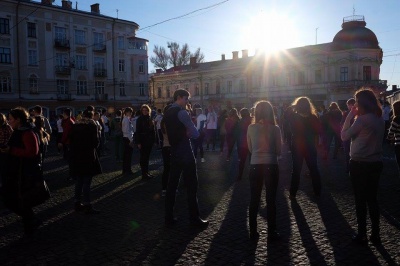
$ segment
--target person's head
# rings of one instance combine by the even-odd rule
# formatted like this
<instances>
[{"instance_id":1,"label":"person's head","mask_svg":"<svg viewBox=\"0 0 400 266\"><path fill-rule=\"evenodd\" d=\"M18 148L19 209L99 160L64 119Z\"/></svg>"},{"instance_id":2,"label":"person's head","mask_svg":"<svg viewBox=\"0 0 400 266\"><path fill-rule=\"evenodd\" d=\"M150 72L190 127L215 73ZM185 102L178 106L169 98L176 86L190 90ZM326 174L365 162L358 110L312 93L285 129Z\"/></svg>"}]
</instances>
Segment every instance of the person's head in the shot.
<instances>
[{"instance_id":1,"label":"person's head","mask_svg":"<svg viewBox=\"0 0 400 266\"><path fill-rule=\"evenodd\" d=\"M107 113L108 112L104 109L102 109L101 112L102 115L106 115Z\"/></svg>"},{"instance_id":2,"label":"person's head","mask_svg":"<svg viewBox=\"0 0 400 266\"><path fill-rule=\"evenodd\" d=\"M151 108L146 104L144 104L142 105L140 111L141 109L141 115L145 116L149 116L151 111Z\"/></svg>"},{"instance_id":3,"label":"person's head","mask_svg":"<svg viewBox=\"0 0 400 266\"><path fill-rule=\"evenodd\" d=\"M39 129L39 130L43 128L44 128L44 118L40 116L36 116L34 120L34 123L35 127Z\"/></svg>"},{"instance_id":4,"label":"person's head","mask_svg":"<svg viewBox=\"0 0 400 266\"><path fill-rule=\"evenodd\" d=\"M35 116L43 115L42 114L42 107L39 105L37 105L33 107L32 110Z\"/></svg>"},{"instance_id":5,"label":"person's head","mask_svg":"<svg viewBox=\"0 0 400 266\"><path fill-rule=\"evenodd\" d=\"M355 98L359 114L362 115L370 113L374 113L378 116L382 116L382 110L381 105L375 95L373 91L369 88L362 88L355 92Z\"/></svg>"},{"instance_id":6,"label":"person's head","mask_svg":"<svg viewBox=\"0 0 400 266\"><path fill-rule=\"evenodd\" d=\"M254 109L255 123L257 123L261 122L265 124L277 125L276 124L275 115L273 109L273 108L270 102L262 100L262 101L257 102Z\"/></svg>"},{"instance_id":7,"label":"person's head","mask_svg":"<svg viewBox=\"0 0 400 266\"><path fill-rule=\"evenodd\" d=\"M162 110L161 109L157 109L157 113L160 114L162 113Z\"/></svg>"},{"instance_id":8,"label":"person's head","mask_svg":"<svg viewBox=\"0 0 400 266\"><path fill-rule=\"evenodd\" d=\"M354 98L349 98L351 99L348 99L346 103L348 110L351 110L353 106L354 106L356 101L355 100Z\"/></svg>"},{"instance_id":9,"label":"person's head","mask_svg":"<svg viewBox=\"0 0 400 266\"><path fill-rule=\"evenodd\" d=\"M122 111L121 110L117 110L116 113L117 118L118 117L122 116Z\"/></svg>"},{"instance_id":10,"label":"person's head","mask_svg":"<svg viewBox=\"0 0 400 266\"><path fill-rule=\"evenodd\" d=\"M94 111L95 110L94 106L90 105L89 104L86 108L86 110L90 111Z\"/></svg>"},{"instance_id":11,"label":"person's head","mask_svg":"<svg viewBox=\"0 0 400 266\"><path fill-rule=\"evenodd\" d=\"M339 106L338 106L337 102L331 102L330 107L329 105L329 110L339 110Z\"/></svg>"},{"instance_id":12,"label":"person's head","mask_svg":"<svg viewBox=\"0 0 400 266\"><path fill-rule=\"evenodd\" d=\"M314 106L311 102L311 100L307 97L304 96L296 98L292 105L293 105L295 111L300 114L307 115L316 115L315 107Z\"/></svg>"},{"instance_id":13,"label":"person's head","mask_svg":"<svg viewBox=\"0 0 400 266\"><path fill-rule=\"evenodd\" d=\"M174 93L173 98L175 102L175 103L184 108L186 108L187 103L188 104L190 96L190 94L187 90L183 89L177 89Z\"/></svg>"},{"instance_id":14,"label":"person's head","mask_svg":"<svg viewBox=\"0 0 400 266\"><path fill-rule=\"evenodd\" d=\"M13 109L12 108L9 114L8 119L10 125L13 129L17 129L31 122L33 122L32 121L29 114L25 108L21 107L17 107Z\"/></svg>"},{"instance_id":15,"label":"person's head","mask_svg":"<svg viewBox=\"0 0 400 266\"><path fill-rule=\"evenodd\" d=\"M58 117L59 119L63 119L63 117L64 119L63 114L59 114Z\"/></svg>"},{"instance_id":16,"label":"person's head","mask_svg":"<svg viewBox=\"0 0 400 266\"><path fill-rule=\"evenodd\" d=\"M82 118L91 119L93 119L94 115L94 112L92 111L90 111L86 109L82 114Z\"/></svg>"},{"instance_id":17,"label":"person's head","mask_svg":"<svg viewBox=\"0 0 400 266\"><path fill-rule=\"evenodd\" d=\"M231 117L238 117L238 112L236 108L233 108L229 110L228 116Z\"/></svg>"},{"instance_id":18,"label":"person's head","mask_svg":"<svg viewBox=\"0 0 400 266\"><path fill-rule=\"evenodd\" d=\"M0 127L5 125L7 122L7 118L5 114L1 113L0 114Z\"/></svg>"},{"instance_id":19,"label":"person's head","mask_svg":"<svg viewBox=\"0 0 400 266\"><path fill-rule=\"evenodd\" d=\"M392 104L392 105L394 116L400 116L400 100L396 101Z\"/></svg>"},{"instance_id":20,"label":"person's head","mask_svg":"<svg viewBox=\"0 0 400 266\"><path fill-rule=\"evenodd\" d=\"M202 108L197 108L195 109L196 113L196 116L200 116L198 115L203 114L203 112Z\"/></svg>"},{"instance_id":21,"label":"person's head","mask_svg":"<svg viewBox=\"0 0 400 266\"><path fill-rule=\"evenodd\" d=\"M71 115L71 109L67 108L66 107L63 111L63 117L65 118L69 118Z\"/></svg>"},{"instance_id":22,"label":"person's head","mask_svg":"<svg viewBox=\"0 0 400 266\"><path fill-rule=\"evenodd\" d=\"M128 107L124 109L124 116L128 116L128 117L132 116L133 110L131 107Z\"/></svg>"},{"instance_id":23,"label":"person's head","mask_svg":"<svg viewBox=\"0 0 400 266\"><path fill-rule=\"evenodd\" d=\"M243 118L250 118L250 113L248 109L246 108L242 108L240 111L240 116Z\"/></svg>"},{"instance_id":24,"label":"person's head","mask_svg":"<svg viewBox=\"0 0 400 266\"><path fill-rule=\"evenodd\" d=\"M93 118L95 121L99 121L100 119L100 112L94 112Z\"/></svg>"}]
</instances>

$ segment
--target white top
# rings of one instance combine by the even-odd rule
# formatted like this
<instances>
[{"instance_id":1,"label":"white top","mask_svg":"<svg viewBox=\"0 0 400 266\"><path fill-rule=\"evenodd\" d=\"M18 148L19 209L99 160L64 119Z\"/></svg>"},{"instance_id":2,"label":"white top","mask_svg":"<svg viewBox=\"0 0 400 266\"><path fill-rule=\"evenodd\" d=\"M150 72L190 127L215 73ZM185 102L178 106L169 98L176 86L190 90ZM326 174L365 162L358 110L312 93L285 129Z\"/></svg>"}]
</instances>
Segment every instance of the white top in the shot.
<instances>
[{"instance_id":1,"label":"white top","mask_svg":"<svg viewBox=\"0 0 400 266\"><path fill-rule=\"evenodd\" d=\"M265 125L257 123L249 125L247 135L248 148L251 154L250 164L278 164L278 158L281 154L281 147L282 143L281 136L281 132L279 127L275 125L269 125L267 128Z\"/></svg>"},{"instance_id":2,"label":"white top","mask_svg":"<svg viewBox=\"0 0 400 266\"><path fill-rule=\"evenodd\" d=\"M132 124L132 129L133 133L136 132L136 123L139 116L136 116L130 119L130 120Z\"/></svg>"},{"instance_id":3,"label":"white top","mask_svg":"<svg viewBox=\"0 0 400 266\"><path fill-rule=\"evenodd\" d=\"M133 139L133 129L132 124L129 117L125 116L122 121L122 128L121 128L123 133L123 137L125 137L129 139L131 142Z\"/></svg>"},{"instance_id":4,"label":"white top","mask_svg":"<svg viewBox=\"0 0 400 266\"><path fill-rule=\"evenodd\" d=\"M58 133L62 133L63 131L62 123L62 119L59 119L56 121Z\"/></svg>"},{"instance_id":5,"label":"white top","mask_svg":"<svg viewBox=\"0 0 400 266\"><path fill-rule=\"evenodd\" d=\"M157 130L160 129L161 129L161 121L163 117L163 116L162 114L158 114L155 118L154 120L156 123Z\"/></svg>"},{"instance_id":6,"label":"white top","mask_svg":"<svg viewBox=\"0 0 400 266\"><path fill-rule=\"evenodd\" d=\"M204 114L200 114L196 119L197 123L196 128L198 130L200 130L200 126L202 121L206 121L207 119L207 118ZM203 123L203 127L205 127L205 123Z\"/></svg>"},{"instance_id":7,"label":"white top","mask_svg":"<svg viewBox=\"0 0 400 266\"><path fill-rule=\"evenodd\" d=\"M207 124L206 128L209 129L217 129L217 123L218 119L217 115L214 111L207 113Z\"/></svg>"}]
</instances>

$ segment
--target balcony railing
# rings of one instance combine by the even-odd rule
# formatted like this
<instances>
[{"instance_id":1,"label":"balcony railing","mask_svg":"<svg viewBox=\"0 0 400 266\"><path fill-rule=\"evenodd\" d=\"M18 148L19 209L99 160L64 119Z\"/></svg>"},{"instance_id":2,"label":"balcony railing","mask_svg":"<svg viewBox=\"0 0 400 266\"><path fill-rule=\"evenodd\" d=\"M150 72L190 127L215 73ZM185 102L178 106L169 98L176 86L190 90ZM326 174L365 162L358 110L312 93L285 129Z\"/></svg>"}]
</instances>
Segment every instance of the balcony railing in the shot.
<instances>
[{"instance_id":1,"label":"balcony railing","mask_svg":"<svg viewBox=\"0 0 400 266\"><path fill-rule=\"evenodd\" d=\"M94 52L105 53L107 49L106 50L106 45L104 44L94 44L93 46L93 50Z\"/></svg>"},{"instance_id":2,"label":"balcony railing","mask_svg":"<svg viewBox=\"0 0 400 266\"><path fill-rule=\"evenodd\" d=\"M106 77L107 75L107 70L105 69L94 69L94 76L97 77Z\"/></svg>"},{"instance_id":3,"label":"balcony railing","mask_svg":"<svg viewBox=\"0 0 400 266\"><path fill-rule=\"evenodd\" d=\"M60 93L58 94L57 95L57 100L62 101L71 101L71 95L70 93L66 93L64 94Z\"/></svg>"},{"instance_id":4,"label":"balcony railing","mask_svg":"<svg viewBox=\"0 0 400 266\"><path fill-rule=\"evenodd\" d=\"M95 100L98 101L107 101L108 99L108 94L95 94Z\"/></svg>"},{"instance_id":5,"label":"balcony railing","mask_svg":"<svg viewBox=\"0 0 400 266\"><path fill-rule=\"evenodd\" d=\"M69 49L70 48L70 44L69 40L65 39L61 39L57 38L54 41L54 47L57 48Z\"/></svg>"},{"instance_id":6,"label":"balcony railing","mask_svg":"<svg viewBox=\"0 0 400 266\"><path fill-rule=\"evenodd\" d=\"M350 81L345 81L335 82L329 83L330 87L342 88L351 87L371 86L387 87L387 80L348 80Z\"/></svg>"},{"instance_id":7,"label":"balcony railing","mask_svg":"<svg viewBox=\"0 0 400 266\"><path fill-rule=\"evenodd\" d=\"M55 66L55 72L56 74L65 75L70 75L71 73L71 67L69 66Z\"/></svg>"}]
</instances>

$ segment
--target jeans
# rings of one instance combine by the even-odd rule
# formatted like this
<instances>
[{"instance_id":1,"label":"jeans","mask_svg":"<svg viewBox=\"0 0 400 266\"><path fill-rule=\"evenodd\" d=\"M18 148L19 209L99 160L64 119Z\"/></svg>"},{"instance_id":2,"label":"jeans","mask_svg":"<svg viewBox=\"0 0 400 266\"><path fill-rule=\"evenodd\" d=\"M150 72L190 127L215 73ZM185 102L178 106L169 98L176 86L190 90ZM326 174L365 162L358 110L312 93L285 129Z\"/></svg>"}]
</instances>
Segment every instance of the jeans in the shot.
<instances>
[{"instance_id":1,"label":"jeans","mask_svg":"<svg viewBox=\"0 0 400 266\"><path fill-rule=\"evenodd\" d=\"M374 235L379 235L379 223L380 215L377 197L380 176L383 169L383 164L381 161L375 162L361 162L350 160L350 175L352 182L355 198L356 212L358 227L358 234L362 235L366 235L366 227L367 205L371 221L372 233Z\"/></svg>"},{"instance_id":2,"label":"jeans","mask_svg":"<svg viewBox=\"0 0 400 266\"><path fill-rule=\"evenodd\" d=\"M123 154L123 173L128 173L132 171L131 168L131 164L132 158L133 148L129 145L130 141L128 138L124 137L123 140L124 151Z\"/></svg>"},{"instance_id":3,"label":"jeans","mask_svg":"<svg viewBox=\"0 0 400 266\"><path fill-rule=\"evenodd\" d=\"M210 142L212 143L212 150L215 150L216 140L216 129L207 129L206 133L207 135L206 147L208 150Z\"/></svg>"},{"instance_id":4,"label":"jeans","mask_svg":"<svg viewBox=\"0 0 400 266\"><path fill-rule=\"evenodd\" d=\"M204 150L203 148L204 134L200 133L200 135L197 139L193 139L192 141L192 145L193 149L194 157L197 158L197 154L198 148L200 151L200 158L204 158Z\"/></svg>"},{"instance_id":5,"label":"jeans","mask_svg":"<svg viewBox=\"0 0 400 266\"><path fill-rule=\"evenodd\" d=\"M170 146L166 146L162 148L163 167L162 182L162 190L166 190L168 185L168 181L170 172L171 156L171 148Z\"/></svg>"},{"instance_id":6,"label":"jeans","mask_svg":"<svg viewBox=\"0 0 400 266\"><path fill-rule=\"evenodd\" d=\"M90 204L90 189L92 178L92 176L78 176L77 178L76 176L75 191L75 201L77 202L81 202L81 196L83 193L83 199L82 203L85 204L83 205Z\"/></svg>"},{"instance_id":7,"label":"jeans","mask_svg":"<svg viewBox=\"0 0 400 266\"><path fill-rule=\"evenodd\" d=\"M308 144L302 143L297 143L293 142L292 148L292 154L293 166L291 183L290 190L290 195L295 196L298 190L300 179L300 175L304 159L307 165L307 166L310 171L310 175L312 179L314 194L318 196L320 195L321 187L321 179L317 163L317 151L315 145Z\"/></svg>"},{"instance_id":8,"label":"jeans","mask_svg":"<svg viewBox=\"0 0 400 266\"><path fill-rule=\"evenodd\" d=\"M257 232L257 217L263 185L264 183L266 190L267 216L268 231L272 232L276 230L276 197L279 178L279 168L277 164L258 164L254 165L251 165L249 177L250 181L250 186L251 196L249 210L249 226L251 232Z\"/></svg>"},{"instance_id":9,"label":"jeans","mask_svg":"<svg viewBox=\"0 0 400 266\"><path fill-rule=\"evenodd\" d=\"M341 142L340 133L332 131L329 131L327 134L326 139L327 137L326 143L326 147L325 147L327 155L328 153L329 155L330 146L332 142L333 139L335 143L334 148L333 154L333 158L336 158L338 153L338 151L341 145Z\"/></svg>"},{"instance_id":10,"label":"jeans","mask_svg":"<svg viewBox=\"0 0 400 266\"><path fill-rule=\"evenodd\" d=\"M189 210L189 216L191 221L196 221L199 217L199 211L197 195L198 185L198 179L197 175L196 164L194 160L190 162L183 162L180 160L176 160L172 155L171 160L171 166L166 195L165 208L165 218L166 222L173 220L173 213L176 197L176 190L177 190L181 175L182 175L187 191L187 198Z\"/></svg>"}]
</instances>

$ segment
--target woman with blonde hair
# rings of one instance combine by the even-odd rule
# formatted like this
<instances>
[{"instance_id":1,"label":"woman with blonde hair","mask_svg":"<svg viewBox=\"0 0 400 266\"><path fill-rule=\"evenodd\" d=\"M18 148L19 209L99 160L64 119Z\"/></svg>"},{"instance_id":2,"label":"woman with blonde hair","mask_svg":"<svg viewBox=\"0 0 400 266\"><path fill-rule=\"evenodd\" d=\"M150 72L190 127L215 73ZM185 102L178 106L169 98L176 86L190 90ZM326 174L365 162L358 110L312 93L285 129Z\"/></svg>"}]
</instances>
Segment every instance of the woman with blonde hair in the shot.
<instances>
[{"instance_id":1,"label":"woman with blonde hair","mask_svg":"<svg viewBox=\"0 0 400 266\"><path fill-rule=\"evenodd\" d=\"M315 108L308 97L298 97L292 104L294 112L290 121L290 125L292 136L292 156L293 166L290 190L290 199L294 201L299 187L300 175L302 169L303 161L305 161L309 170L312 181L314 194L316 197L320 197L321 189L320 173L317 164L317 150L316 146L321 128L320 123Z\"/></svg>"},{"instance_id":2,"label":"woman with blonde hair","mask_svg":"<svg viewBox=\"0 0 400 266\"><path fill-rule=\"evenodd\" d=\"M249 151L251 154L249 180L250 178L250 185L251 197L249 209L249 216L250 238L256 240L259 236L257 229L257 217L263 185L265 185L266 191L267 214L268 234L268 240L275 240L279 238L279 234L276 230L276 196L279 178L278 156L281 154L281 134L280 129L276 122L274 112L271 104L267 101L261 101L256 103L255 112L255 120L253 124L249 125L247 132L247 143Z\"/></svg>"}]
</instances>

